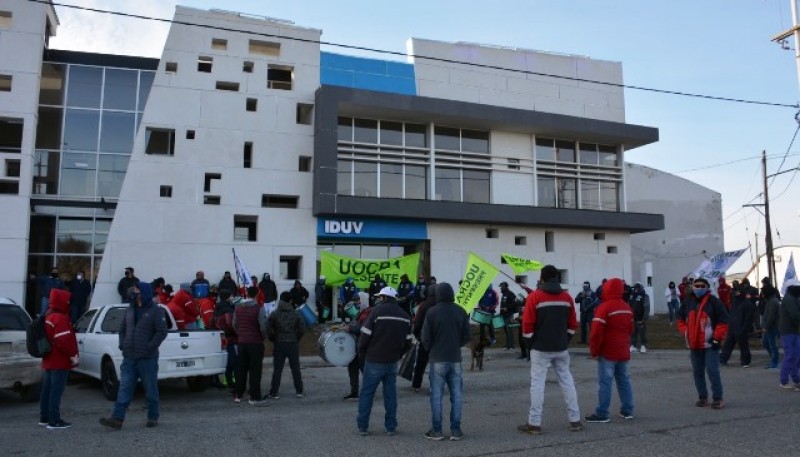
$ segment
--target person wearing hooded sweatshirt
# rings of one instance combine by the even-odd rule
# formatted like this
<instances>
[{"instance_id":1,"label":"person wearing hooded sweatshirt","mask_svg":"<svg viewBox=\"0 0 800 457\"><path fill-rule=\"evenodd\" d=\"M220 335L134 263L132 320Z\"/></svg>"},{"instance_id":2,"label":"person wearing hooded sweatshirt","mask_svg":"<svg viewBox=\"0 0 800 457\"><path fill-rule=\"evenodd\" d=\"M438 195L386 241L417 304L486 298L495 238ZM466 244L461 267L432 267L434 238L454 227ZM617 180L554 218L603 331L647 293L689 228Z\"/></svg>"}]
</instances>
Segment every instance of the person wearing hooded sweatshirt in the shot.
<instances>
[{"instance_id":1,"label":"person wearing hooded sweatshirt","mask_svg":"<svg viewBox=\"0 0 800 457\"><path fill-rule=\"evenodd\" d=\"M354 301L354 299L360 292L352 277L347 277L344 284L340 287L339 296L338 315L343 316L344 309L349 303ZM368 303L362 304L368 307L373 305L371 299Z\"/></svg>"},{"instance_id":2,"label":"person wearing hooded sweatshirt","mask_svg":"<svg viewBox=\"0 0 800 457\"><path fill-rule=\"evenodd\" d=\"M304 398L304 393L299 361L299 341L305 332L305 326L303 320L290 302L292 296L287 292L281 292L277 308L268 318L266 332L270 341L274 343L273 364L273 371L271 385L267 398L272 399L278 399L282 373L286 359L288 359L293 379L296 394L296 398Z\"/></svg>"},{"instance_id":3,"label":"person wearing hooded sweatshirt","mask_svg":"<svg viewBox=\"0 0 800 457\"><path fill-rule=\"evenodd\" d=\"M331 316L331 287L326 284L326 278L324 275L320 275L315 287L315 301L319 323L324 324L327 319Z\"/></svg>"},{"instance_id":4,"label":"person wearing hooded sweatshirt","mask_svg":"<svg viewBox=\"0 0 800 457\"><path fill-rule=\"evenodd\" d=\"M598 405L593 414L585 418L586 422L595 423L605 423L610 421L609 411L612 393L612 385L615 380L620 401L620 416L627 420L632 420L634 408L633 395L628 368L631 353L628 346L634 327L634 313L630 306L622 300L623 282L618 278L610 278L603 287L603 301L595 311L590 334L590 356L598 361L597 373L598 379Z\"/></svg>"},{"instance_id":5,"label":"person wearing hooded sweatshirt","mask_svg":"<svg viewBox=\"0 0 800 457\"><path fill-rule=\"evenodd\" d=\"M800 284L795 278L785 282L786 293L781 302L779 330L782 345L784 349L784 358L780 372L780 387L784 389L800 390ZM790 378L793 384L789 384Z\"/></svg>"},{"instance_id":6,"label":"person wearing hooded sweatshirt","mask_svg":"<svg viewBox=\"0 0 800 457\"><path fill-rule=\"evenodd\" d=\"M431 390L430 400L432 415L432 428L424 434L427 439L442 440L442 403L445 383L449 389L451 406L450 421L451 440L456 441L464 438L461 429L462 380L461 347L470 342L469 317L462 307L454 303L454 291L450 284L444 282L436 286L435 297L436 305L428 310L421 334L421 344L429 351L430 367L429 381Z\"/></svg>"},{"instance_id":7,"label":"person wearing hooded sweatshirt","mask_svg":"<svg viewBox=\"0 0 800 457\"><path fill-rule=\"evenodd\" d=\"M711 383L712 395L712 408L720 410L723 406L723 389L719 366L720 357L719 352L721 342L725 339L728 328L729 317L726 308L719 299L711 294L709 282L703 278L697 278L692 284L691 294L687 291L687 297L679 307L677 322L679 332L685 339L687 347L690 351L694 382L699 397L695 404L698 408L709 406L706 379L706 373Z\"/></svg>"},{"instance_id":8,"label":"person wearing hooded sweatshirt","mask_svg":"<svg viewBox=\"0 0 800 457\"><path fill-rule=\"evenodd\" d=\"M183 319L183 328L181 328L181 323L177 322L180 330L187 329L191 330L198 328L196 323L199 312L191 293L189 283L181 283L180 288L171 299L168 306L178 322L178 315L182 315Z\"/></svg>"},{"instance_id":9,"label":"person wearing hooded sweatshirt","mask_svg":"<svg viewBox=\"0 0 800 457\"><path fill-rule=\"evenodd\" d=\"M774 369L778 368L780 355L777 345L777 338L779 334L778 321L780 305L780 298L777 289L770 285L761 290L765 300L764 326L762 334L762 343L770 358L770 362L764 367L767 369Z\"/></svg>"},{"instance_id":10,"label":"person wearing hooded sweatshirt","mask_svg":"<svg viewBox=\"0 0 800 457\"><path fill-rule=\"evenodd\" d=\"M140 380L144 388L147 405L147 427L156 427L160 414L159 407L158 370L159 347L167 335L167 321L165 311L154 301L152 285L141 281L139 285L131 288L129 299L130 306L126 309L119 328L119 346L122 350L123 358L120 370L120 383L117 397L111 417L100 419L100 424L117 430L122 428L126 413L134 395L136 383Z\"/></svg>"},{"instance_id":11,"label":"person wearing hooded sweatshirt","mask_svg":"<svg viewBox=\"0 0 800 457\"><path fill-rule=\"evenodd\" d=\"M63 429L71 427L71 424L63 420L60 414L60 405L70 370L79 364L77 340L70 322L69 309L70 292L55 288L50 291L48 299L48 308L45 314L45 335L51 347L50 352L43 357L41 366L43 371L40 400L40 415L39 426L45 426L49 429Z\"/></svg>"},{"instance_id":12,"label":"person wearing hooded sweatshirt","mask_svg":"<svg viewBox=\"0 0 800 457\"><path fill-rule=\"evenodd\" d=\"M293 287L289 290L290 298L290 303L295 309L305 304L309 296L309 292L304 288L299 280L295 280Z\"/></svg>"},{"instance_id":13,"label":"person wearing hooded sweatshirt","mask_svg":"<svg viewBox=\"0 0 800 457\"><path fill-rule=\"evenodd\" d=\"M735 346L738 345L740 353L740 363L743 368L749 368L751 361L751 354L749 342L749 334L753 325L756 308L754 299L755 295L750 289L753 289L743 281L738 290L734 292L729 318L729 326L720 355L720 364L727 365L728 361Z\"/></svg>"},{"instance_id":14,"label":"person wearing hooded sweatshirt","mask_svg":"<svg viewBox=\"0 0 800 457\"><path fill-rule=\"evenodd\" d=\"M552 265L545 265L541 271L539 288L527 296L522 321L523 335L530 350L531 366L531 382L530 386L531 404L527 423L519 426L518 430L525 433L536 435L541 433L541 426L546 376L548 368L552 365L561 389L567 409L570 431L578 431L583 430L573 376L570 371L570 356L568 350L568 345L578 326L573 299L568 292L561 288L558 269Z\"/></svg>"},{"instance_id":15,"label":"person wearing hooded sweatshirt","mask_svg":"<svg viewBox=\"0 0 800 457\"><path fill-rule=\"evenodd\" d=\"M646 345L647 341L646 336L646 325L650 312L650 300L642 284L638 282L634 284L628 303L633 311L634 323L634 330L631 339L630 352L634 352L638 349L642 353L647 353Z\"/></svg>"},{"instance_id":16,"label":"person wearing hooded sweatshirt","mask_svg":"<svg viewBox=\"0 0 800 457\"><path fill-rule=\"evenodd\" d=\"M257 284L263 298L263 304L266 310L267 315L274 311L278 297L277 287L275 282L271 278L269 273L263 273L262 280Z\"/></svg>"}]
</instances>

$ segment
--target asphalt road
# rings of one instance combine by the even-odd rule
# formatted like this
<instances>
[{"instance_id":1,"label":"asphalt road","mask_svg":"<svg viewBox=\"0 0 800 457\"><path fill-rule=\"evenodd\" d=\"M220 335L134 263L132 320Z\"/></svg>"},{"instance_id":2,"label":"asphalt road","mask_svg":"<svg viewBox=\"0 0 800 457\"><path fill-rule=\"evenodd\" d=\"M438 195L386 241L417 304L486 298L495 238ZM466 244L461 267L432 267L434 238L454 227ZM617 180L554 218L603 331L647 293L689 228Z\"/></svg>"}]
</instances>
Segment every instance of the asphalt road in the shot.
<instances>
[{"instance_id":1,"label":"asphalt road","mask_svg":"<svg viewBox=\"0 0 800 457\"><path fill-rule=\"evenodd\" d=\"M800 392L788 392L778 389L778 372L761 368L767 359L761 350L754 353L753 368L722 367L726 403L723 410L694 407L696 398L687 351L652 351L647 354L635 354L630 366L636 406L635 421L624 421L616 416L608 424L586 424L582 432L569 432L562 396L551 374L547 383L542 436L529 436L515 429L526 420L529 403L529 364L515 359L516 353L491 348L484 372L466 371L464 381L465 399L462 422L465 439L459 442L430 442L421 435L431 426L427 388L413 394L407 381L398 378L399 414L398 436L383 435L383 406L379 397L373 409L370 437L359 437L355 423L357 403L340 400L348 390L346 369L326 366L317 356L302 359L307 398L295 399L289 371L284 371L281 398L262 408L233 403L228 393L214 389L192 394L181 381L161 382L162 414L158 428L146 429L143 395L137 395L122 431L105 430L96 420L111 413L112 404L103 398L98 383L84 378L71 381L62 404L64 418L74 424L70 430L47 430L37 425L39 404L25 404L9 393L0 393L0 447L2 456L78 455L83 456L232 456L271 455L313 457L320 456L529 456L533 455L604 456L800 456ZM591 414L596 402L595 362L581 349L571 352L582 415ZM271 359L267 359L262 386L269 385ZM616 413L619 404L615 394L611 410ZM449 407L445 397L445 435Z\"/></svg>"}]
</instances>

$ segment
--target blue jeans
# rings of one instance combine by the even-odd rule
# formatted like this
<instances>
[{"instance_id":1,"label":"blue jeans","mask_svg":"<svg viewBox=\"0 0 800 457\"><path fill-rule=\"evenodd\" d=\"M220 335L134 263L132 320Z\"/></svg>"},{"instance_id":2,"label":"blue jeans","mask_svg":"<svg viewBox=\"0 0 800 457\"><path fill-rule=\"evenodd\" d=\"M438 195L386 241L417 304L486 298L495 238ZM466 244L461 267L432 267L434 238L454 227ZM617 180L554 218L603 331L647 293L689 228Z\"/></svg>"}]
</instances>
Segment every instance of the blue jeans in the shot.
<instances>
[{"instance_id":1,"label":"blue jeans","mask_svg":"<svg viewBox=\"0 0 800 457\"><path fill-rule=\"evenodd\" d=\"M124 358L121 366L120 381L119 389L113 412L113 417L123 422L126 412L133 398L135 388L137 380L141 379L145 392L145 396L148 408L148 420L158 420L159 416L159 408L158 375L158 359L154 358L140 359Z\"/></svg>"},{"instance_id":2,"label":"blue jeans","mask_svg":"<svg viewBox=\"0 0 800 457\"><path fill-rule=\"evenodd\" d=\"M50 423L55 423L61 421L60 410L60 404L66 385L69 374L69 370L44 370L42 379L40 395L40 418Z\"/></svg>"},{"instance_id":3,"label":"blue jeans","mask_svg":"<svg viewBox=\"0 0 800 457\"><path fill-rule=\"evenodd\" d=\"M708 399L708 392L706 384L705 375L707 374L711 384L713 400L723 400L723 390L720 373L720 357L719 350L711 348L690 350L690 356L692 364L694 380L699 399Z\"/></svg>"},{"instance_id":4,"label":"blue jeans","mask_svg":"<svg viewBox=\"0 0 800 457\"><path fill-rule=\"evenodd\" d=\"M634 407L632 387L628 371L628 361L611 361L601 357L598 360L597 370L598 382L598 405L594 414L605 418L609 417L609 410L612 393L612 383L616 381L617 390L620 398L620 412L624 413L633 414Z\"/></svg>"},{"instance_id":5,"label":"blue jeans","mask_svg":"<svg viewBox=\"0 0 800 457\"><path fill-rule=\"evenodd\" d=\"M777 339L779 335L777 328L772 330L767 330L763 331L762 339L762 343L764 347L767 351L770 358L769 368L777 368L779 363L779 357L780 359L779 351L777 345Z\"/></svg>"},{"instance_id":6,"label":"blue jeans","mask_svg":"<svg viewBox=\"0 0 800 457\"><path fill-rule=\"evenodd\" d=\"M378 363L366 361L363 368L362 388L359 394L359 399L357 423L359 430L368 430L369 426L369 420L375 393L379 383L383 382L383 396L385 412L385 418L384 422L386 431L395 431L397 424L397 420L396 416L397 410L396 381L398 368L397 363Z\"/></svg>"},{"instance_id":7,"label":"blue jeans","mask_svg":"<svg viewBox=\"0 0 800 457\"><path fill-rule=\"evenodd\" d=\"M780 338L784 351L784 358L780 373L780 383L785 384L789 383L790 378L793 383L800 383L800 334L793 333L781 334Z\"/></svg>"},{"instance_id":8,"label":"blue jeans","mask_svg":"<svg viewBox=\"0 0 800 457\"><path fill-rule=\"evenodd\" d=\"M445 383L450 393L450 401L451 405L450 416L450 429L452 433L460 432L463 387L462 378L462 367L461 362L430 362L430 369L429 380L431 389L430 400L432 415L432 429L437 432L442 432L442 408L444 389Z\"/></svg>"},{"instance_id":9,"label":"blue jeans","mask_svg":"<svg viewBox=\"0 0 800 457\"><path fill-rule=\"evenodd\" d=\"M674 323L675 319L679 306L679 301L677 300L669 300L667 303L669 312L670 324Z\"/></svg>"}]
</instances>

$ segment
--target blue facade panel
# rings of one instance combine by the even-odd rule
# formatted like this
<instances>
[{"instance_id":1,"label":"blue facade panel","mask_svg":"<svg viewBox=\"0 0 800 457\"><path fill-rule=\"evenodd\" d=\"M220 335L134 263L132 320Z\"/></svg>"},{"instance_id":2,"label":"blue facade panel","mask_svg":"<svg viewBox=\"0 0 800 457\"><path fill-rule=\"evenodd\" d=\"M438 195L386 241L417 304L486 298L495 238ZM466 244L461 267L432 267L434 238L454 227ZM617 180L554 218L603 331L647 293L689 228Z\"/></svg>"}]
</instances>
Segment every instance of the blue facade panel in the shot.
<instances>
[{"instance_id":1,"label":"blue facade panel","mask_svg":"<svg viewBox=\"0 0 800 457\"><path fill-rule=\"evenodd\" d=\"M356 218L318 218L317 237L326 239L375 240L427 240L427 226L425 221L409 220L399 220Z\"/></svg>"},{"instance_id":2,"label":"blue facade panel","mask_svg":"<svg viewBox=\"0 0 800 457\"><path fill-rule=\"evenodd\" d=\"M321 84L347 87L408 95L416 95L416 89L414 69L413 64L350 56L322 52L320 59L320 76Z\"/></svg>"}]
</instances>

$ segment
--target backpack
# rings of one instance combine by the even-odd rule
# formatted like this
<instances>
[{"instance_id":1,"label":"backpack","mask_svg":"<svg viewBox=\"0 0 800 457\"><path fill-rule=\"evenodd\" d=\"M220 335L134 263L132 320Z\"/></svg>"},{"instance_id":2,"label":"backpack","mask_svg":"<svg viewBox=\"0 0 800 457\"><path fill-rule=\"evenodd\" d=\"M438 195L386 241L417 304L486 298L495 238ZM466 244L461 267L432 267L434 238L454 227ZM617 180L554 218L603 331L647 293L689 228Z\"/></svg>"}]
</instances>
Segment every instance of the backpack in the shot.
<instances>
[{"instance_id":1,"label":"backpack","mask_svg":"<svg viewBox=\"0 0 800 457\"><path fill-rule=\"evenodd\" d=\"M42 358L51 352L51 345L45 333L45 325L46 315L40 315L29 324L26 328L26 344L28 352L32 357Z\"/></svg>"}]
</instances>

